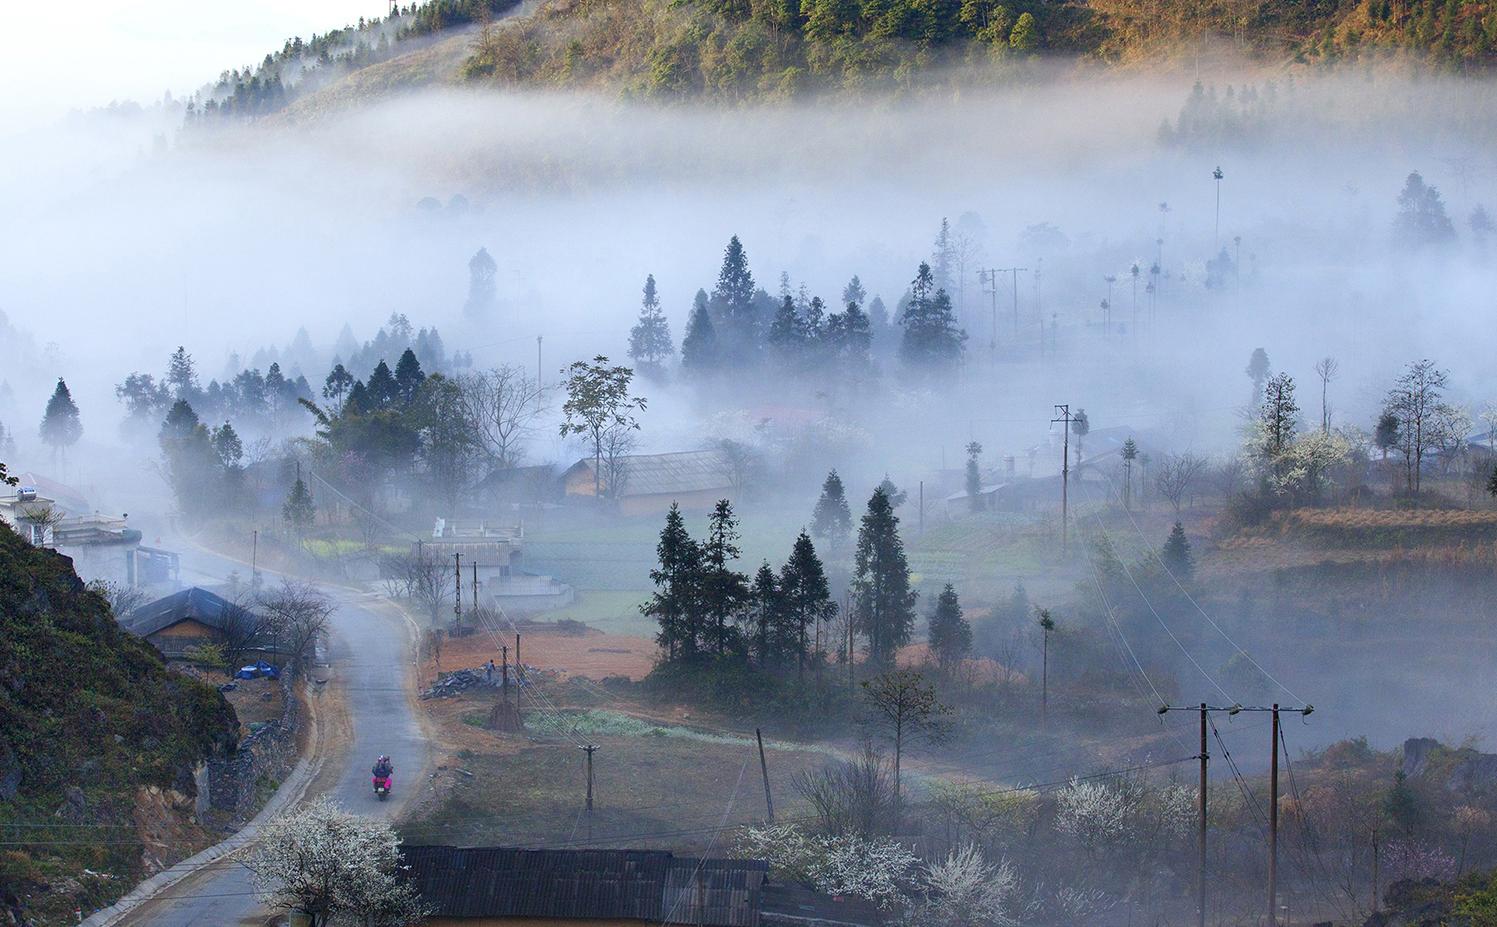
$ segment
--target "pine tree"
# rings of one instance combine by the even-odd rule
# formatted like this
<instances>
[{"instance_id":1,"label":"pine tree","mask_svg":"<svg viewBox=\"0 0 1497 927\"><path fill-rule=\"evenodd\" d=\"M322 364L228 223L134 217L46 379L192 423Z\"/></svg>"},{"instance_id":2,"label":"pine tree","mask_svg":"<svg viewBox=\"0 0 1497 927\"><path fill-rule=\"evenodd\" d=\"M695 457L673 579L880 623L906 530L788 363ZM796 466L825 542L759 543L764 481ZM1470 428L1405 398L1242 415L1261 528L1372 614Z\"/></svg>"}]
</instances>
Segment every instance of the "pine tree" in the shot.
<instances>
[{"instance_id":1,"label":"pine tree","mask_svg":"<svg viewBox=\"0 0 1497 927\"><path fill-rule=\"evenodd\" d=\"M934 281L935 287L950 292L954 287L953 271L956 260L955 246L948 219L943 217L934 244L930 265Z\"/></svg>"},{"instance_id":2,"label":"pine tree","mask_svg":"<svg viewBox=\"0 0 1497 927\"><path fill-rule=\"evenodd\" d=\"M1408 174L1404 188L1398 198L1399 212L1395 220L1395 232L1403 243L1416 247L1442 244L1453 240L1455 236L1453 224L1449 218L1438 190L1426 184L1418 171Z\"/></svg>"},{"instance_id":3,"label":"pine tree","mask_svg":"<svg viewBox=\"0 0 1497 927\"><path fill-rule=\"evenodd\" d=\"M704 291L698 291L681 346L683 368L698 374L705 374L716 370L720 363L720 350L716 331L708 310L708 299Z\"/></svg>"},{"instance_id":4,"label":"pine tree","mask_svg":"<svg viewBox=\"0 0 1497 927\"><path fill-rule=\"evenodd\" d=\"M828 621L836 614L837 606L832 600L824 567L816 552L810 537L803 530L795 541L790 558L782 568L779 581L779 593L784 606L787 634L796 656L798 674L803 674L806 660L817 656L809 652L809 630L821 622Z\"/></svg>"},{"instance_id":5,"label":"pine tree","mask_svg":"<svg viewBox=\"0 0 1497 927\"><path fill-rule=\"evenodd\" d=\"M724 346L723 359L736 364L744 364L752 359L757 347L758 322L754 309L755 283L749 268L746 253L738 237L734 235L726 248L718 280L711 298L712 309L725 326L722 339Z\"/></svg>"},{"instance_id":6,"label":"pine tree","mask_svg":"<svg viewBox=\"0 0 1497 927\"><path fill-rule=\"evenodd\" d=\"M344 402L355 382L353 377L344 367L342 363L337 363L326 378L322 392L323 397L332 404L332 411L336 413L342 410Z\"/></svg>"},{"instance_id":7,"label":"pine tree","mask_svg":"<svg viewBox=\"0 0 1497 927\"><path fill-rule=\"evenodd\" d=\"M60 457L66 449L77 443L83 432L79 411L64 380L60 377L53 393L47 403L40 429L41 440L52 448L54 460Z\"/></svg>"},{"instance_id":8,"label":"pine tree","mask_svg":"<svg viewBox=\"0 0 1497 927\"><path fill-rule=\"evenodd\" d=\"M892 662L899 647L909 642L917 594L910 589L908 563L889 495L881 488L874 491L861 522L855 558L855 588L857 593L858 623L868 638L870 659L877 664L886 665Z\"/></svg>"},{"instance_id":9,"label":"pine tree","mask_svg":"<svg viewBox=\"0 0 1497 927\"><path fill-rule=\"evenodd\" d=\"M768 561L764 561L755 575L751 590L754 614L753 648L758 662L761 666L768 666L784 652L784 643L780 638L783 622L783 611L778 582L774 572Z\"/></svg>"},{"instance_id":10,"label":"pine tree","mask_svg":"<svg viewBox=\"0 0 1497 927\"><path fill-rule=\"evenodd\" d=\"M854 275L843 289L841 302L845 305L851 303L862 305L866 298L867 294L858 276Z\"/></svg>"},{"instance_id":11,"label":"pine tree","mask_svg":"<svg viewBox=\"0 0 1497 927\"><path fill-rule=\"evenodd\" d=\"M974 441L965 446L968 457L966 464L965 481L970 511L979 512L983 510L984 506L979 460L982 450L982 445Z\"/></svg>"},{"instance_id":12,"label":"pine tree","mask_svg":"<svg viewBox=\"0 0 1497 927\"><path fill-rule=\"evenodd\" d=\"M468 295L464 307L464 314L471 318L481 318L490 314L497 304L497 289L495 283L497 272L497 265L485 248L481 247L469 261L470 278Z\"/></svg>"},{"instance_id":13,"label":"pine tree","mask_svg":"<svg viewBox=\"0 0 1497 927\"><path fill-rule=\"evenodd\" d=\"M643 290L640 317L630 333L629 355L644 373L658 377L663 370L664 364L674 353L668 322L663 314L653 275L648 275Z\"/></svg>"},{"instance_id":14,"label":"pine tree","mask_svg":"<svg viewBox=\"0 0 1497 927\"><path fill-rule=\"evenodd\" d=\"M172 399L194 401L200 394L194 361L182 345L169 358L166 384L171 389Z\"/></svg>"},{"instance_id":15,"label":"pine tree","mask_svg":"<svg viewBox=\"0 0 1497 927\"><path fill-rule=\"evenodd\" d=\"M669 511L657 545L658 566L649 573L656 590L647 603L641 606L641 613L658 621L659 629L656 639L670 660L695 660L704 647L704 637L700 619L700 577L702 552L696 541L690 537L677 504L673 503Z\"/></svg>"},{"instance_id":16,"label":"pine tree","mask_svg":"<svg viewBox=\"0 0 1497 927\"><path fill-rule=\"evenodd\" d=\"M851 534L852 526L850 508L847 502L843 483L834 467L829 473L824 482L821 493L814 510L811 530L814 536L828 540L834 550L840 549Z\"/></svg>"},{"instance_id":17,"label":"pine tree","mask_svg":"<svg viewBox=\"0 0 1497 927\"><path fill-rule=\"evenodd\" d=\"M786 367L794 367L802 360L805 339L793 298L788 294L783 297L769 328L768 339L771 352L776 361Z\"/></svg>"},{"instance_id":18,"label":"pine tree","mask_svg":"<svg viewBox=\"0 0 1497 927\"><path fill-rule=\"evenodd\" d=\"M214 445L209 431L200 421L194 409L186 400L176 400L165 418L158 439L163 455L167 479L176 496L179 510L187 515L198 515L220 505L222 484L220 476L223 471L223 456ZM233 447L226 440L224 451L232 457Z\"/></svg>"},{"instance_id":19,"label":"pine tree","mask_svg":"<svg viewBox=\"0 0 1497 927\"><path fill-rule=\"evenodd\" d=\"M399 399L402 404L408 405L414 402L426 377L414 352L408 347L400 356L395 370L394 377Z\"/></svg>"},{"instance_id":20,"label":"pine tree","mask_svg":"<svg viewBox=\"0 0 1497 927\"><path fill-rule=\"evenodd\" d=\"M1255 408L1262 402L1262 390L1263 384L1270 371L1270 362L1265 350L1259 346L1252 352L1248 366L1245 370L1246 375L1253 381L1253 395L1252 404Z\"/></svg>"},{"instance_id":21,"label":"pine tree","mask_svg":"<svg viewBox=\"0 0 1497 927\"><path fill-rule=\"evenodd\" d=\"M386 362L382 359L377 364L366 385L367 394L371 411L389 408L397 402L400 396L400 387Z\"/></svg>"},{"instance_id":22,"label":"pine tree","mask_svg":"<svg viewBox=\"0 0 1497 927\"><path fill-rule=\"evenodd\" d=\"M922 262L911 285L910 303L900 320L904 330L900 346L900 358L911 368L929 370L950 370L959 360L967 334L956 326L949 296L944 289L937 288L929 265Z\"/></svg>"},{"instance_id":23,"label":"pine tree","mask_svg":"<svg viewBox=\"0 0 1497 927\"><path fill-rule=\"evenodd\" d=\"M1161 551L1161 560L1168 571L1178 579L1187 579L1193 574L1194 564L1190 545L1180 522L1176 522Z\"/></svg>"},{"instance_id":24,"label":"pine tree","mask_svg":"<svg viewBox=\"0 0 1497 927\"><path fill-rule=\"evenodd\" d=\"M963 613L958 596L952 584L948 583L940 594L929 622L929 649L943 668L950 669L968 656L972 645L972 630Z\"/></svg>"},{"instance_id":25,"label":"pine tree","mask_svg":"<svg viewBox=\"0 0 1497 927\"><path fill-rule=\"evenodd\" d=\"M312 526L315 520L316 509L312 495L302 478L298 467L297 476L282 508L283 519L297 534L299 547L303 540L306 530Z\"/></svg>"},{"instance_id":26,"label":"pine tree","mask_svg":"<svg viewBox=\"0 0 1497 927\"><path fill-rule=\"evenodd\" d=\"M731 568L742 552L737 545L739 535L730 500L719 500L710 516L707 537L702 546L700 581L703 610L710 623L706 630L713 650L719 659L727 657L737 644L735 629L731 624L749 601L748 578Z\"/></svg>"}]
</instances>

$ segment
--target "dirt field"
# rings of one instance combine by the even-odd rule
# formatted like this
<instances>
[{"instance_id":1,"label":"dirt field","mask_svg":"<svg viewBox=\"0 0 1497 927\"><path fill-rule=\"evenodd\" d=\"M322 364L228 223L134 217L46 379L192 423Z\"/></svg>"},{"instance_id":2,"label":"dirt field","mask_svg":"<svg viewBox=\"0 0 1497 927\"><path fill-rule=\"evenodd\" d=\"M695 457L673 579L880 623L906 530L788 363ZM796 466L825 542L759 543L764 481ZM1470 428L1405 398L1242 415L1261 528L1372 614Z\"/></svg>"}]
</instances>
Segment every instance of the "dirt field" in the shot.
<instances>
[{"instance_id":1,"label":"dirt field","mask_svg":"<svg viewBox=\"0 0 1497 927\"><path fill-rule=\"evenodd\" d=\"M533 625L521 627L521 654L526 666L557 672L561 678L584 676L596 680L611 676L626 676L635 681L644 678L654 666L657 648L654 642L640 637L610 634L590 629L581 635ZM501 644L510 647L509 659L514 660L514 638L512 633L492 635L479 633L460 638L449 638L443 644L441 662L444 670L479 667L492 658L497 666L501 661ZM435 675L434 668L428 661L422 668L424 683L429 683Z\"/></svg>"},{"instance_id":2,"label":"dirt field","mask_svg":"<svg viewBox=\"0 0 1497 927\"><path fill-rule=\"evenodd\" d=\"M751 739L716 739L668 725L654 726L614 712L591 718L593 728L548 733L545 718L557 717L542 709L528 710L526 736L495 734L480 727L494 699L472 695L427 703L441 743L447 746L420 807L414 808L401 832L406 842L484 845L668 847L680 851L730 852L736 825L764 820L765 802L757 751ZM778 817L805 814L792 785L794 774L821 766L829 757L823 752L771 746L766 755ZM585 814L585 757L577 741L595 743L595 811ZM630 734L605 733L620 729Z\"/></svg>"}]
</instances>

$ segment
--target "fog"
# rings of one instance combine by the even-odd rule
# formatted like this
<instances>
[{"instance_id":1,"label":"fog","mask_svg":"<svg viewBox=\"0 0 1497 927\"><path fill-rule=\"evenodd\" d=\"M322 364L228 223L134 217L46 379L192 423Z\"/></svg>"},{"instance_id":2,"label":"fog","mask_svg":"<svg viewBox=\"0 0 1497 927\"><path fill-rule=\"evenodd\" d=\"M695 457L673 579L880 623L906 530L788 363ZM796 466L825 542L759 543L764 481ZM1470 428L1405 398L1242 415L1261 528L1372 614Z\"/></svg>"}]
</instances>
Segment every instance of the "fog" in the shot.
<instances>
[{"instance_id":1,"label":"fog","mask_svg":"<svg viewBox=\"0 0 1497 927\"><path fill-rule=\"evenodd\" d=\"M577 95L435 91L383 98L358 107L306 102L259 124L184 130L174 107L81 114L24 135L0 157L0 200L10 205L0 236L0 304L15 330L0 375L13 392L0 414L28 459L42 455L34 427L56 377L66 377L82 410L86 447L104 451L121 440L113 388L132 370L159 371L177 344L193 352L204 380L265 347L285 347L304 326L324 363L345 323L364 342L393 311L441 331L449 349L471 352L477 366L538 364L551 382L566 362L600 353L623 359L644 276L653 273L678 343L694 292L712 286L727 238L740 235L759 286L775 293L781 272L833 306L853 273L893 310L946 216L979 246L953 297L970 341L959 377L943 386L900 385L897 360L886 356L878 402L828 401L866 434L857 460L827 460L862 479L958 467L966 441L983 441L993 462L1049 441L1053 403L1086 408L1095 427L1124 425L1166 435L1171 448L1218 455L1235 451L1251 385L1243 370L1255 346L1304 383L1308 419L1313 361L1332 354L1342 363L1333 398L1336 420L1370 430L1386 386L1406 361L1429 355L1452 371L1452 397L1475 411L1496 394L1486 322L1494 281L1491 259L1464 221L1477 203L1497 202L1484 158L1497 134L1497 102L1474 83L1358 73L1289 77L1227 71L1205 81L1213 91L1273 95L1251 118L1213 116L1175 142L1162 141L1161 124L1177 124L1193 84L1190 76L1100 75L1079 69L1034 77L1011 88L856 105L832 101L763 109L654 108ZM642 387L652 401L639 438L643 450L677 450L745 431L787 390L696 391L680 379ZM1391 236L1397 193L1413 169L1442 191L1460 240L1445 250L1410 251ZM497 260L500 309L482 324L462 318L469 257L482 246ZM1133 329L1128 267L1163 259L1156 322ZM1214 167L1222 167L1220 243L1242 262L1220 287L1206 288L1206 261L1216 253ZM1010 277L1000 276L996 360L990 350L994 309L975 268L1020 265L1016 341ZM538 433L527 458L554 462L578 455L547 430ZM108 481L96 454L77 454L68 476L93 487ZM1103 338L1099 326L1107 274L1117 276L1112 311L1124 330ZM1037 356L1039 317L1053 323L1054 353ZM97 504L121 510L130 500L108 490ZM298 371L319 387L326 367ZM816 484L782 488L799 499Z\"/></svg>"}]
</instances>

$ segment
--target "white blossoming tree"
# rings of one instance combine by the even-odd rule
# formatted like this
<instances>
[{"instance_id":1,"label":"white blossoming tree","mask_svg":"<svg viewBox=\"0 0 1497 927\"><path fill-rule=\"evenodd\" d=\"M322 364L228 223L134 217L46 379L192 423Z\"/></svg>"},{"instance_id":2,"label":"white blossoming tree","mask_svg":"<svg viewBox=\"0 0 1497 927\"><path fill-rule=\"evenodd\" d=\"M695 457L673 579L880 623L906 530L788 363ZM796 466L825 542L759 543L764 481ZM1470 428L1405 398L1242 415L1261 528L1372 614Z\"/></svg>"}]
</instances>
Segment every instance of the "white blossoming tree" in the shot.
<instances>
[{"instance_id":1,"label":"white blossoming tree","mask_svg":"<svg viewBox=\"0 0 1497 927\"><path fill-rule=\"evenodd\" d=\"M823 893L859 896L888 909L893 908L901 897L900 884L908 879L918 862L909 849L887 837L863 837L853 834L829 836L808 835L795 825L783 824L747 829L737 847L743 855L767 861L773 869L797 880L809 883Z\"/></svg>"},{"instance_id":2,"label":"white blossoming tree","mask_svg":"<svg viewBox=\"0 0 1497 927\"><path fill-rule=\"evenodd\" d=\"M247 860L256 887L268 905L308 915L312 927L352 924L368 927L403 927L418 922L425 913L411 885L397 878L399 839L388 822L344 812L326 799L317 799L267 824Z\"/></svg>"},{"instance_id":3,"label":"white blossoming tree","mask_svg":"<svg viewBox=\"0 0 1497 927\"><path fill-rule=\"evenodd\" d=\"M1011 864L1005 859L995 866L986 861L982 853L974 844L969 843L960 848L952 850L944 861L929 865L925 874L925 899L917 912L916 923L928 927L1017 927L1023 913L1019 900L1019 880Z\"/></svg>"}]
</instances>

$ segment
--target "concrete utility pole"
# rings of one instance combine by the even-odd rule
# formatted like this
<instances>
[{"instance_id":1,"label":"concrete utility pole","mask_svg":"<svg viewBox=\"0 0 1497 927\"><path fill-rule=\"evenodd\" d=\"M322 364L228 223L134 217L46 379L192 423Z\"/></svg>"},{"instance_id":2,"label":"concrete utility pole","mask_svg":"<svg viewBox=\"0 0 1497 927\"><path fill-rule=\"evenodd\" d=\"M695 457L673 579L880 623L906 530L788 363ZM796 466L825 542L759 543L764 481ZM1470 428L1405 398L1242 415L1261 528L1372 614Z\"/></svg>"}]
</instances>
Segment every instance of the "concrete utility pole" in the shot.
<instances>
[{"instance_id":1,"label":"concrete utility pole","mask_svg":"<svg viewBox=\"0 0 1497 927\"><path fill-rule=\"evenodd\" d=\"M1061 404L1054 406L1057 417L1052 419L1052 423L1063 423L1062 494L1062 529L1063 555L1068 552L1068 485L1069 463L1068 439L1073 419L1068 404Z\"/></svg>"},{"instance_id":2,"label":"concrete utility pole","mask_svg":"<svg viewBox=\"0 0 1497 927\"><path fill-rule=\"evenodd\" d=\"M537 391L543 386L542 363L542 344L543 336L537 335Z\"/></svg>"},{"instance_id":3,"label":"concrete utility pole","mask_svg":"<svg viewBox=\"0 0 1497 927\"><path fill-rule=\"evenodd\" d=\"M773 824L775 819L774 810L767 768L767 764L761 730L756 727L756 737L764 786L768 823Z\"/></svg>"},{"instance_id":4,"label":"concrete utility pole","mask_svg":"<svg viewBox=\"0 0 1497 927\"><path fill-rule=\"evenodd\" d=\"M1220 198L1221 182L1224 178L1224 174L1220 166L1216 166L1212 174L1216 184L1214 245L1219 243L1220 221Z\"/></svg>"},{"instance_id":5,"label":"concrete utility pole","mask_svg":"<svg viewBox=\"0 0 1497 927\"><path fill-rule=\"evenodd\" d=\"M508 694L509 684L508 678L509 674L509 667L508 654L509 648L506 644L501 646L502 658L501 693L507 698Z\"/></svg>"},{"instance_id":6,"label":"concrete utility pole","mask_svg":"<svg viewBox=\"0 0 1497 927\"><path fill-rule=\"evenodd\" d=\"M521 646L521 637L518 631L515 635L515 672L517 685L523 682L520 644Z\"/></svg>"},{"instance_id":7,"label":"concrete utility pole","mask_svg":"<svg viewBox=\"0 0 1497 927\"><path fill-rule=\"evenodd\" d=\"M477 571L478 567L476 560L470 562L472 582L472 593L471 600L473 610L477 611L479 599L479 583Z\"/></svg>"},{"instance_id":8,"label":"concrete utility pole","mask_svg":"<svg viewBox=\"0 0 1497 927\"><path fill-rule=\"evenodd\" d=\"M593 754L599 748L595 745L589 744L581 747L586 755L586 796L585 809L590 813L593 809L594 776L593 773Z\"/></svg>"},{"instance_id":9,"label":"concrete utility pole","mask_svg":"<svg viewBox=\"0 0 1497 927\"><path fill-rule=\"evenodd\" d=\"M1019 317L1017 295L1017 273L1029 270L1024 267L997 268L996 273L1011 273L1012 277L1013 311L1013 332L1016 343L1017 342L1019 326ZM996 299L996 283L995 285L995 301Z\"/></svg>"},{"instance_id":10,"label":"concrete utility pole","mask_svg":"<svg viewBox=\"0 0 1497 927\"><path fill-rule=\"evenodd\" d=\"M455 602L454 608L455 614L455 623L460 625L462 616L461 596L462 590L461 559L461 552L455 552L455 590L454 588Z\"/></svg>"},{"instance_id":11,"label":"concrete utility pole","mask_svg":"<svg viewBox=\"0 0 1497 927\"><path fill-rule=\"evenodd\" d=\"M980 269L978 273L979 281L987 285L987 291L991 298L992 314L990 332L990 352L996 353L997 310L996 306L997 294L996 284L998 269Z\"/></svg>"}]
</instances>

